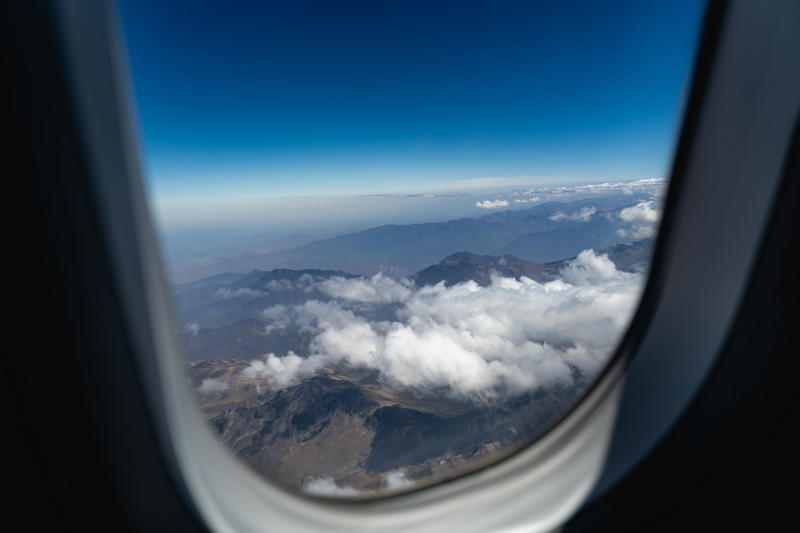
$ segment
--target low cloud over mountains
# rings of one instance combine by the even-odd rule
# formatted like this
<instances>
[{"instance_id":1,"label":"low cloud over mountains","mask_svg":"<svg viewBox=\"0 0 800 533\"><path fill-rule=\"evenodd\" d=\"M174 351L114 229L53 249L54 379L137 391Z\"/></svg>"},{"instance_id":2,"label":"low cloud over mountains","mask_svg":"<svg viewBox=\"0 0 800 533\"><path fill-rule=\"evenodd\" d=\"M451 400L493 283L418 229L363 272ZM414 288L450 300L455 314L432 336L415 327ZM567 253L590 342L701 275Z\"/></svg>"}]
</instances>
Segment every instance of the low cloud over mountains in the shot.
<instances>
[{"instance_id":1,"label":"low cloud over mountains","mask_svg":"<svg viewBox=\"0 0 800 533\"><path fill-rule=\"evenodd\" d=\"M320 282L320 288L333 298L328 301L311 300L299 305L272 307L265 310L272 327L294 328L311 337L306 353L269 354L253 361L244 373L271 388L286 387L327 367L345 366L377 370L384 386L409 388L425 393L485 400L559 384L571 385L577 372L584 376L596 373L612 350L635 305L642 282L642 274L620 271L608 257L588 250L563 266L559 278L543 284L526 277L516 279L494 275L488 287L469 281L447 287L444 283L418 288L407 280L394 280L379 274L369 278L345 279L337 276ZM377 308L393 305L391 318L375 319Z\"/></svg>"}]
</instances>

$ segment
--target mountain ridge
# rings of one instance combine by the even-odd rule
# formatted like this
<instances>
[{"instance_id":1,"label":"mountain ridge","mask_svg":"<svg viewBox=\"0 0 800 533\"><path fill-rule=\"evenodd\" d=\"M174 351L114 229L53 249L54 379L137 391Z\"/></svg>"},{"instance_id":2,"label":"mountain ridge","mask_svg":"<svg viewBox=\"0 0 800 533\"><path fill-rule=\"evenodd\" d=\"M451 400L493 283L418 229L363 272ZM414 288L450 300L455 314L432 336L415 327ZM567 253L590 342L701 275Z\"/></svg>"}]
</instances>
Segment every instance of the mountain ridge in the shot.
<instances>
[{"instance_id":1,"label":"mountain ridge","mask_svg":"<svg viewBox=\"0 0 800 533\"><path fill-rule=\"evenodd\" d=\"M267 270L282 268L297 270L314 268L322 264L331 269L362 275L370 275L383 272L398 276L408 276L450 254L465 250L480 254L499 255L511 254L523 259L539 262L549 262L573 255L584 249L604 247L622 240L615 231L626 226L614 213L648 199L649 194L620 194L563 202L550 201L524 208L501 211L475 217L463 217L447 221L410 224L386 224L315 241L296 247L259 254L247 253L219 260L221 265L236 266L243 272L256 268ZM593 211L585 220L569 218L584 208ZM557 232L551 238L545 236L552 231ZM557 249L551 249L555 242Z\"/></svg>"}]
</instances>

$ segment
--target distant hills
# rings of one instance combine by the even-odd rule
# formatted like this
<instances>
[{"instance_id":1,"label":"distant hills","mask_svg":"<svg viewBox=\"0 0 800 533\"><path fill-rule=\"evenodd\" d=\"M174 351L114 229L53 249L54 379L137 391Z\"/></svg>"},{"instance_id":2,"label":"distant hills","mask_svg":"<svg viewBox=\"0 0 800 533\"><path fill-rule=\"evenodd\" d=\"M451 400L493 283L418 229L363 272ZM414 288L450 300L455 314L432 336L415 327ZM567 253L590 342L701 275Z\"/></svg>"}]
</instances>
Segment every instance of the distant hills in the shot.
<instances>
[{"instance_id":1,"label":"distant hills","mask_svg":"<svg viewBox=\"0 0 800 533\"><path fill-rule=\"evenodd\" d=\"M506 277L519 278L524 276L539 282L548 282L558 277L559 272L573 257L548 263L538 263L517 258L511 255L499 257L461 252L447 257L437 264L426 268L411 276L417 285L433 285L443 280L446 286L472 280L484 286L489 284L493 273ZM646 267L652 247L652 239L644 239L631 244L618 244L597 250L597 254L606 254L618 269L626 271L643 271Z\"/></svg>"},{"instance_id":2,"label":"distant hills","mask_svg":"<svg viewBox=\"0 0 800 533\"><path fill-rule=\"evenodd\" d=\"M434 285L442 281L448 286L467 281L472 280L483 286L488 285L492 274L495 273L505 277L519 278L523 276L542 282L550 281L557 276L560 263L542 264L524 260L508 255L501 257L475 254L467 252L460 252L449 256L438 263L428 267L416 273L412 278L418 286Z\"/></svg>"},{"instance_id":3,"label":"distant hills","mask_svg":"<svg viewBox=\"0 0 800 533\"><path fill-rule=\"evenodd\" d=\"M218 260L219 270L248 271L255 268L266 270L282 268L296 270L324 267L361 275L371 275L382 271L393 275L406 276L437 262L446 256L462 251L485 255L513 255L521 259L544 263L575 255L585 248L599 249L622 241L617 231L627 226L616 215L622 209L651 198L648 194L635 193L614 195L568 202L547 202L528 208L502 211L474 218L462 218L445 222L382 226L312 242L295 248L264 253L249 253ZM574 216L587 209L591 215L582 219Z\"/></svg>"}]
</instances>

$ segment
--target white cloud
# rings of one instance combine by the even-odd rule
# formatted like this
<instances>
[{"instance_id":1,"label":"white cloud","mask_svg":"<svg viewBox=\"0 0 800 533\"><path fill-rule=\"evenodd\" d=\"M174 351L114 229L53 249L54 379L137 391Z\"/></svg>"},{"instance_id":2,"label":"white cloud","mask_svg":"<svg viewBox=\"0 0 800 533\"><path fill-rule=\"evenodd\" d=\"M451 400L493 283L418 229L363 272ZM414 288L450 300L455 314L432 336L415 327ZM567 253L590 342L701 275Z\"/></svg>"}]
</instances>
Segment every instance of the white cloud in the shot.
<instances>
[{"instance_id":1,"label":"white cloud","mask_svg":"<svg viewBox=\"0 0 800 533\"><path fill-rule=\"evenodd\" d=\"M184 326L184 331L189 334L196 337L199 332L200 328L199 324L195 323L186 323Z\"/></svg>"},{"instance_id":2,"label":"white cloud","mask_svg":"<svg viewBox=\"0 0 800 533\"><path fill-rule=\"evenodd\" d=\"M399 490L410 487L415 483L407 477L406 473L402 468L384 473L384 479L387 489L392 490Z\"/></svg>"},{"instance_id":3,"label":"white cloud","mask_svg":"<svg viewBox=\"0 0 800 533\"><path fill-rule=\"evenodd\" d=\"M505 200L496 199L498 200L489 200L479 201L474 204L476 208L477 207L483 209L496 209L509 206L509 202Z\"/></svg>"},{"instance_id":4,"label":"white cloud","mask_svg":"<svg viewBox=\"0 0 800 533\"><path fill-rule=\"evenodd\" d=\"M340 277L333 277L319 283L317 287L323 293L334 298L371 303L382 303L403 302L410 297L413 284L407 280L397 281L379 273L369 278L356 278L348 279Z\"/></svg>"},{"instance_id":5,"label":"white cloud","mask_svg":"<svg viewBox=\"0 0 800 533\"><path fill-rule=\"evenodd\" d=\"M321 496L357 496L363 494L363 491L351 486L337 484L333 477L324 475L307 479L301 488L305 493ZM408 488L414 485L414 482L407 477L406 472L402 469L398 469L387 472L382 475L386 490L400 490Z\"/></svg>"},{"instance_id":6,"label":"white cloud","mask_svg":"<svg viewBox=\"0 0 800 533\"><path fill-rule=\"evenodd\" d=\"M242 372L245 377L254 380L265 380L273 388L283 388L294 384L298 378L318 369L317 361L300 357L291 351L287 355L279 357L271 353L260 359L253 360Z\"/></svg>"},{"instance_id":7,"label":"white cloud","mask_svg":"<svg viewBox=\"0 0 800 533\"><path fill-rule=\"evenodd\" d=\"M262 310L262 316L266 319L268 323L265 329L264 333L268 335L274 331L286 329L292 322L291 309L293 308L283 305L275 305Z\"/></svg>"},{"instance_id":8,"label":"white cloud","mask_svg":"<svg viewBox=\"0 0 800 533\"><path fill-rule=\"evenodd\" d=\"M651 237L654 235L657 224L660 219L660 210L656 208L655 201L649 201L641 202L634 206L622 209L618 214L619 218L630 225L629 227L617 230L617 234L622 237L633 240L638 240Z\"/></svg>"},{"instance_id":9,"label":"white cloud","mask_svg":"<svg viewBox=\"0 0 800 533\"><path fill-rule=\"evenodd\" d=\"M656 209L654 201L648 201L644 202L641 202L634 206L625 208L620 211L619 216L622 220L632 223L648 223L655 224L660 218L660 210Z\"/></svg>"},{"instance_id":10,"label":"white cloud","mask_svg":"<svg viewBox=\"0 0 800 533\"><path fill-rule=\"evenodd\" d=\"M229 389L229 385L224 381L213 378L205 378L202 382L198 390L201 394L213 394L225 392Z\"/></svg>"},{"instance_id":11,"label":"white cloud","mask_svg":"<svg viewBox=\"0 0 800 533\"><path fill-rule=\"evenodd\" d=\"M302 488L303 491L310 494L325 496L354 496L362 493L358 489L348 486L343 486L337 485L333 478L329 476L321 476L321 477L310 479L305 482Z\"/></svg>"},{"instance_id":12,"label":"white cloud","mask_svg":"<svg viewBox=\"0 0 800 533\"><path fill-rule=\"evenodd\" d=\"M642 192L655 194L666 186L667 182L666 178L646 178L632 181L607 182L573 186L548 186L530 189L525 194L550 193L600 193L604 194L620 192Z\"/></svg>"},{"instance_id":13,"label":"white cloud","mask_svg":"<svg viewBox=\"0 0 800 533\"><path fill-rule=\"evenodd\" d=\"M309 371L343 362L355 367L375 367L380 338L374 327L381 323L373 323L366 319L358 316L351 310L343 308L338 302L323 302L312 300L295 307L296 321L302 331L315 334L310 344L311 353L307 367Z\"/></svg>"},{"instance_id":14,"label":"white cloud","mask_svg":"<svg viewBox=\"0 0 800 533\"><path fill-rule=\"evenodd\" d=\"M311 274L305 273L299 277L296 283L299 288L303 288L307 292L311 291L316 280Z\"/></svg>"},{"instance_id":15,"label":"white cloud","mask_svg":"<svg viewBox=\"0 0 800 533\"><path fill-rule=\"evenodd\" d=\"M262 380L272 387L286 387L327 366L344 365L376 369L384 386L409 388L425 393L486 400L559 384L571 384L574 379L573 368L589 376L600 369L613 349L635 306L643 280L641 275L618 271L608 257L589 250L581 253L561 271L561 279L542 284L524 277L519 280L495 276L486 288L471 281L447 287L442 284L415 289L400 284L409 294L388 300L400 303L392 320L379 321L356 313L345 298L328 302L312 301L283 310L300 329L312 336L307 357L301 357L291 352L283 357L271 354L253 362L244 372L247 377ZM331 289L330 294L362 297L364 301L374 301L372 290L353 287L352 280L338 278L330 282L342 284L339 289Z\"/></svg>"},{"instance_id":16,"label":"white cloud","mask_svg":"<svg viewBox=\"0 0 800 533\"><path fill-rule=\"evenodd\" d=\"M240 297L256 298L264 295L264 293L248 288L228 289L230 288L221 288L212 296L216 300L227 300Z\"/></svg>"},{"instance_id":17,"label":"white cloud","mask_svg":"<svg viewBox=\"0 0 800 533\"><path fill-rule=\"evenodd\" d=\"M302 490L309 494L324 496L357 496L363 493L363 491L351 486L337 484L333 477L324 475L307 479L303 485ZM391 491L402 490L413 486L415 482L407 477L405 470L401 469L397 469L383 473L383 481L386 489Z\"/></svg>"},{"instance_id":18,"label":"white cloud","mask_svg":"<svg viewBox=\"0 0 800 533\"><path fill-rule=\"evenodd\" d=\"M540 202L542 198L538 197L531 197L533 198L519 199L515 199L514 198L513 203L533 203Z\"/></svg>"},{"instance_id":19,"label":"white cloud","mask_svg":"<svg viewBox=\"0 0 800 533\"><path fill-rule=\"evenodd\" d=\"M264 288L271 292L277 292L291 290L295 288L291 281L286 279L279 280L271 280L265 284Z\"/></svg>"},{"instance_id":20,"label":"white cloud","mask_svg":"<svg viewBox=\"0 0 800 533\"><path fill-rule=\"evenodd\" d=\"M565 220L579 222L588 222L597 211L596 207L584 207L579 210L568 214L562 211L560 211L549 217L550 220L555 221L560 221Z\"/></svg>"},{"instance_id":21,"label":"white cloud","mask_svg":"<svg viewBox=\"0 0 800 533\"><path fill-rule=\"evenodd\" d=\"M600 285L606 280L612 279L618 274L614 263L610 260L606 254L597 255L591 250L584 250L572 261L563 268L560 273L562 279L568 283L579 286L585 286Z\"/></svg>"}]
</instances>

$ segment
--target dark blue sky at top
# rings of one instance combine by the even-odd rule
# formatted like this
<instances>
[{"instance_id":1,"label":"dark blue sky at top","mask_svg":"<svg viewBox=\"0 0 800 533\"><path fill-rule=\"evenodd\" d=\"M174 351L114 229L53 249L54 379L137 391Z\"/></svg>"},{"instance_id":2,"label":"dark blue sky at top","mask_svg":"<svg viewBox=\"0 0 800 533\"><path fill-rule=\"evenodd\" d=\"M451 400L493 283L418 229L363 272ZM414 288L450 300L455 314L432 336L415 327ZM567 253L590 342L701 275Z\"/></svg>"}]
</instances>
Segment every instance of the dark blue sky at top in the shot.
<instances>
[{"instance_id":1,"label":"dark blue sky at top","mask_svg":"<svg viewBox=\"0 0 800 533\"><path fill-rule=\"evenodd\" d=\"M451 189L476 178L492 177L557 182L665 176L704 7L700 1L539 2L333 1L244 2L120 0L120 8L141 127L148 179L159 201L261 195L290 196Z\"/></svg>"}]
</instances>

